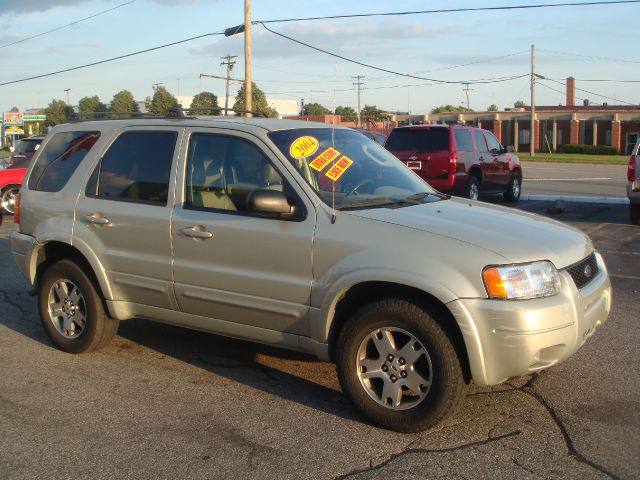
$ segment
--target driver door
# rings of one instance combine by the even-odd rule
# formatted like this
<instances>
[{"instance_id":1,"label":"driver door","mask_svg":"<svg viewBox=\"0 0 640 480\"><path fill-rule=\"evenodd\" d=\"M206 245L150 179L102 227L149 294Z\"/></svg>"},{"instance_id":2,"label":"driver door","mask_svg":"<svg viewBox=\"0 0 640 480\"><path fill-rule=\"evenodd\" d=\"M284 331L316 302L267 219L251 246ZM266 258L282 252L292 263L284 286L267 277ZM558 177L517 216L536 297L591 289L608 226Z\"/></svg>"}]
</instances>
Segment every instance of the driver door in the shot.
<instances>
[{"instance_id":1,"label":"driver door","mask_svg":"<svg viewBox=\"0 0 640 480\"><path fill-rule=\"evenodd\" d=\"M312 242L315 226L315 211L312 204L294 191L291 181L278 166L278 161L260 140L248 134L220 129L194 129L189 132L189 142L183 147L186 164L178 179L182 201L177 204L172 216L172 237L174 248L174 280L175 292L180 310L208 318L301 335L308 335L308 314L312 281ZM281 191L308 214L295 220L285 220L248 211L246 205L247 193L257 189L273 189Z\"/></svg>"}]
</instances>

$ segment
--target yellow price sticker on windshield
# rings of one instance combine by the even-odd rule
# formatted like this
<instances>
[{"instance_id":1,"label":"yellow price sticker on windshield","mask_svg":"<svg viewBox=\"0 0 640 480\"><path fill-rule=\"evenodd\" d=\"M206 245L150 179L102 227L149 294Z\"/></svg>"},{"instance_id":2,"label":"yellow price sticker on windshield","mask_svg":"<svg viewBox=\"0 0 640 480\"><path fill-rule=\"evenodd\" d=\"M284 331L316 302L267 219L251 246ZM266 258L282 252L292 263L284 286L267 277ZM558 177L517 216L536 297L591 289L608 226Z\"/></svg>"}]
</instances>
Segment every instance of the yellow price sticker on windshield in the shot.
<instances>
[{"instance_id":1,"label":"yellow price sticker on windshield","mask_svg":"<svg viewBox=\"0 0 640 480\"><path fill-rule=\"evenodd\" d=\"M353 164L352 160L345 156L342 156L327 172L325 175L329 178L335 182L339 179L346 170Z\"/></svg>"},{"instance_id":2,"label":"yellow price sticker on windshield","mask_svg":"<svg viewBox=\"0 0 640 480\"><path fill-rule=\"evenodd\" d=\"M309 136L304 136L296 139L291 145L290 149L290 153L291 157L298 159L305 158L310 156L315 153L319 146L319 142L316 138Z\"/></svg>"},{"instance_id":3,"label":"yellow price sticker on windshield","mask_svg":"<svg viewBox=\"0 0 640 480\"><path fill-rule=\"evenodd\" d=\"M331 147L330 147L316 157L309 165L312 168L318 171L323 171L324 167L339 156L340 152Z\"/></svg>"}]
</instances>

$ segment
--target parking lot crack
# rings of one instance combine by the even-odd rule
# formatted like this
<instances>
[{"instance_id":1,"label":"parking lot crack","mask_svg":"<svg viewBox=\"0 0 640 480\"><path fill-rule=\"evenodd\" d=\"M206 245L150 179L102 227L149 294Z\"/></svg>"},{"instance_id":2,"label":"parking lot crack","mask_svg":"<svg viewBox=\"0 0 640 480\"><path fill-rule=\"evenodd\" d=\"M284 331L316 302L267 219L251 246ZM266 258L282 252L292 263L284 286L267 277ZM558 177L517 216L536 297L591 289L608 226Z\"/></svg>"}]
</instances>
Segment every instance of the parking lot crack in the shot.
<instances>
[{"instance_id":1,"label":"parking lot crack","mask_svg":"<svg viewBox=\"0 0 640 480\"><path fill-rule=\"evenodd\" d=\"M13 291L9 292L4 290L0 290L0 299L6 303L12 306L20 312L20 320L26 318L27 312L24 304L16 300L15 295L20 292Z\"/></svg>"},{"instance_id":2,"label":"parking lot crack","mask_svg":"<svg viewBox=\"0 0 640 480\"><path fill-rule=\"evenodd\" d=\"M511 383L506 383L517 391L521 392L535 399L546 411L558 428L562 436L566 446L568 455L579 462L584 464L615 480L620 479L619 477L602 466L588 459L576 449L568 430L553 407L550 405L542 395L534 390L535 385L541 373L535 373L521 386L514 385ZM503 391L497 391L494 393L500 393Z\"/></svg>"},{"instance_id":3,"label":"parking lot crack","mask_svg":"<svg viewBox=\"0 0 640 480\"><path fill-rule=\"evenodd\" d=\"M385 461L375 465L371 465L367 468L354 470L346 474L335 477L336 480L346 479L352 476L367 472L378 471L393 461L406 455L419 454L449 453L471 448L479 447L508 438L516 436L522 433L519 429L505 434L493 437L488 437L487 439L446 448L438 449L417 448L409 447L416 442L414 440L401 452L390 455Z\"/></svg>"}]
</instances>

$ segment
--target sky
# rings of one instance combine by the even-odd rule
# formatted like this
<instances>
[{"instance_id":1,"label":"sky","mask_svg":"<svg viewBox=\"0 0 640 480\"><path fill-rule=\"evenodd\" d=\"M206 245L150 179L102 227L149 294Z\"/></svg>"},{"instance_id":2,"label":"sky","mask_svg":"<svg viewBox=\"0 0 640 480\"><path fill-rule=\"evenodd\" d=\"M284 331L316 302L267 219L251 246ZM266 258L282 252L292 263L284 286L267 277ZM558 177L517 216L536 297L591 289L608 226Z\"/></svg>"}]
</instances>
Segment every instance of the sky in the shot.
<instances>
[{"instance_id":1,"label":"sky","mask_svg":"<svg viewBox=\"0 0 640 480\"><path fill-rule=\"evenodd\" d=\"M495 103L501 110L520 100L530 103L531 44L536 46L536 73L545 77L536 86L536 105L557 105L565 103L564 78L575 76L579 102L586 98L593 104L640 104L640 53L636 47L640 3L616 5L474 12L460 12L305 21L267 24L269 29L360 63L422 78L403 77L340 59L277 36L258 24L252 27L252 69L254 82L271 98L319 103L332 110L337 106L358 106L354 76L362 76L361 105L375 105L383 110L424 114L439 105L467 106L464 82L469 81L469 107L480 112ZM240 0L0 0L0 84L120 56L209 33L218 33L244 22L244 2ZM153 94L153 85L160 83L175 95L194 95L205 90L215 93L224 105L225 81L200 77L200 73L223 76L222 55L238 55L232 76L244 79L244 34L232 36L213 35L120 60L34 80L0 86L0 112L16 106L21 110L44 107L54 99L67 100L75 106L82 97L97 95L107 105L116 93L126 88L140 101ZM253 21L338 15L552 3L544 0L404 0L398 3L378 0L316 1L252 0ZM492 80L518 76L524 77L497 83ZM231 93L234 97L239 86L233 83ZM588 80L615 80L600 83Z\"/></svg>"}]
</instances>

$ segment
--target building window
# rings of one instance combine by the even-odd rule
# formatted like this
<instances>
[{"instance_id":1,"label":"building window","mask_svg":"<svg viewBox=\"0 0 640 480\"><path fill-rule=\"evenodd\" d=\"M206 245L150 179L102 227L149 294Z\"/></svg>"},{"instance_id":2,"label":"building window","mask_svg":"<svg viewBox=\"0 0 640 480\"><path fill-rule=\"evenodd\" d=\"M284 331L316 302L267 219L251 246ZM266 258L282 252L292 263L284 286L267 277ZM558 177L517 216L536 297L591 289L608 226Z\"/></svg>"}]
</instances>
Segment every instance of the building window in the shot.
<instances>
[{"instance_id":1,"label":"building window","mask_svg":"<svg viewBox=\"0 0 640 480\"><path fill-rule=\"evenodd\" d=\"M611 145L611 129L607 129L605 132L605 145Z\"/></svg>"},{"instance_id":2,"label":"building window","mask_svg":"<svg viewBox=\"0 0 640 480\"><path fill-rule=\"evenodd\" d=\"M531 140L531 134L530 129L520 129L518 133L518 143L521 144L530 144Z\"/></svg>"}]
</instances>

